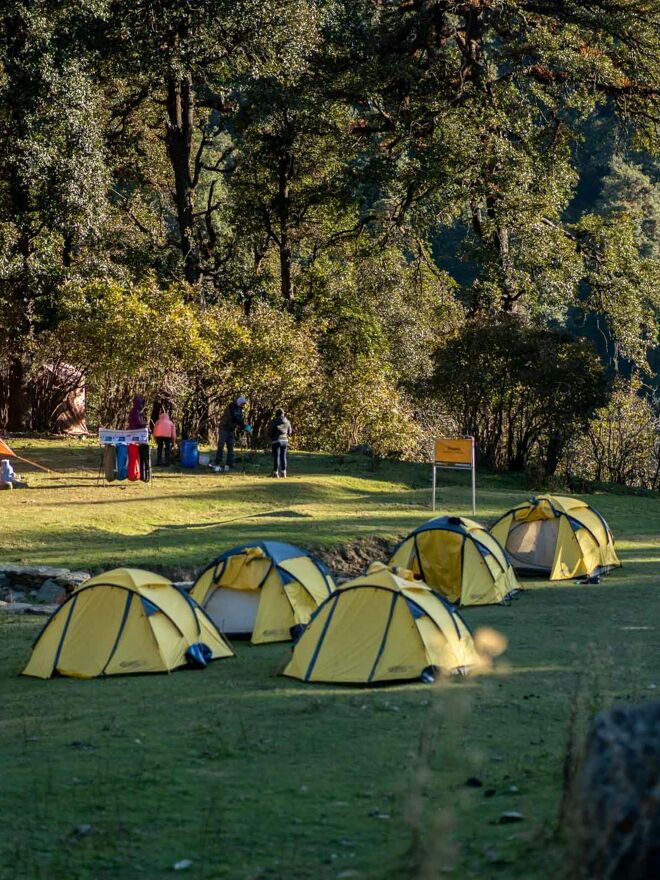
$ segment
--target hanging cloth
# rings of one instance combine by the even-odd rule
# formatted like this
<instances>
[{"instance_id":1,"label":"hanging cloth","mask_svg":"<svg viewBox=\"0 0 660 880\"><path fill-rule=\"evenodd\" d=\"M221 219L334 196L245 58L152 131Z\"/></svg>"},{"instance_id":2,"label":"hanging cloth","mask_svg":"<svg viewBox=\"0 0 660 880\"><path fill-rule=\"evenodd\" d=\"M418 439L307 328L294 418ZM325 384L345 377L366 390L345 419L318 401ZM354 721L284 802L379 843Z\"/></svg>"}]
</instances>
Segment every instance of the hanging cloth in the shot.
<instances>
[{"instance_id":1,"label":"hanging cloth","mask_svg":"<svg viewBox=\"0 0 660 880\"><path fill-rule=\"evenodd\" d=\"M136 481L140 479L140 456L138 444L132 443L128 445L128 460L127 477L129 481Z\"/></svg>"},{"instance_id":2,"label":"hanging cloth","mask_svg":"<svg viewBox=\"0 0 660 880\"><path fill-rule=\"evenodd\" d=\"M151 449L148 443L143 443L139 445L139 461L140 479L144 482L149 482L151 479Z\"/></svg>"},{"instance_id":3,"label":"hanging cloth","mask_svg":"<svg viewBox=\"0 0 660 880\"><path fill-rule=\"evenodd\" d=\"M115 480L117 475L116 470L117 464L115 446L108 444L103 446L103 469L105 478L107 482L111 482Z\"/></svg>"},{"instance_id":4,"label":"hanging cloth","mask_svg":"<svg viewBox=\"0 0 660 880\"><path fill-rule=\"evenodd\" d=\"M126 444L120 443L116 447L117 471L117 480L126 480L128 473L128 449Z\"/></svg>"}]
</instances>

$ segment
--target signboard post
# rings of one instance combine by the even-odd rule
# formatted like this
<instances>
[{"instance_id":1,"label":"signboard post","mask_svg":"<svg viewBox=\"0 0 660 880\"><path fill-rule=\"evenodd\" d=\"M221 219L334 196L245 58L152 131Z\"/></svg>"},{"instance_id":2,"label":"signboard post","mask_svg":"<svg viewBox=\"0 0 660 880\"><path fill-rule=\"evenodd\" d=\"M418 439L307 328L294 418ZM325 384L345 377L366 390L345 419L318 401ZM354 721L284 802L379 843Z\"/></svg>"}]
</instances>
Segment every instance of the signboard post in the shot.
<instances>
[{"instance_id":1,"label":"signboard post","mask_svg":"<svg viewBox=\"0 0 660 880\"><path fill-rule=\"evenodd\" d=\"M476 515L476 471L474 438L470 437L448 438L436 439L434 445L434 455L432 481L432 510L436 510L436 495L437 469L464 470L471 469L472 489L472 514Z\"/></svg>"}]
</instances>

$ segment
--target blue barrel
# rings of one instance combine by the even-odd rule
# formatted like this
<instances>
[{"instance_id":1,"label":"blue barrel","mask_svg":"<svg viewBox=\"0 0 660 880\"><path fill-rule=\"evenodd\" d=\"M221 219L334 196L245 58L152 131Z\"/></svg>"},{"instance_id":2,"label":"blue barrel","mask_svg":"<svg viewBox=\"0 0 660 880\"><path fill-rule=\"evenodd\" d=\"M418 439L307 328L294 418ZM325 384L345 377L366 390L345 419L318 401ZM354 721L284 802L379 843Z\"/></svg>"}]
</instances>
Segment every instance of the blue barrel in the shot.
<instances>
[{"instance_id":1,"label":"blue barrel","mask_svg":"<svg viewBox=\"0 0 660 880\"><path fill-rule=\"evenodd\" d=\"M184 440L181 444L181 451L180 458L182 467L193 468L197 466L199 458L198 442L193 440Z\"/></svg>"}]
</instances>

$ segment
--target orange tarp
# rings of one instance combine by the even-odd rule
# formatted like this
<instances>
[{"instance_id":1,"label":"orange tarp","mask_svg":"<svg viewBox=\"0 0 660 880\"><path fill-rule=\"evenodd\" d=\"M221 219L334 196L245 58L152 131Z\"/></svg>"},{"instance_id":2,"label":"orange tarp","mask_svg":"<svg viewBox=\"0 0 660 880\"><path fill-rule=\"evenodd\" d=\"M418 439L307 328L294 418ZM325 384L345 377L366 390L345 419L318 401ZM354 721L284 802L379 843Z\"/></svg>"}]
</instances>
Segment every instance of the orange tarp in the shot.
<instances>
[{"instance_id":1,"label":"orange tarp","mask_svg":"<svg viewBox=\"0 0 660 880\"><path fill-rule=\"evenodd\" d=\"M9 447L9 446L0 439L0 457L16 457L16 455Z\"/></svg>"}]
</instances>

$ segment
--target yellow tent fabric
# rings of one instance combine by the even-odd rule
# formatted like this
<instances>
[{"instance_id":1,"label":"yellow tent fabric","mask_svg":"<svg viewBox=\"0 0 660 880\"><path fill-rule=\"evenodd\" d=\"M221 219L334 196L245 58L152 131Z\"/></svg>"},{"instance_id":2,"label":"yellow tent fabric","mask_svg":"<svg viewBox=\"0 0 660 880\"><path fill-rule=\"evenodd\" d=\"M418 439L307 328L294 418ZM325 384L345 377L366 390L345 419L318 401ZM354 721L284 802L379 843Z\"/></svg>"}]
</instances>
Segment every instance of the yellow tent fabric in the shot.
<instances>
[{"instance_id":1,"label":"yellow tent fabric","mask_svg":"<svg viewBox=\"0 0 660 880\"><path fill-rule=\"evenodd\" d=\"M294 629L306 625L315 609L334 591L334 582L322 563L300 548L283 542L265 541L238 546L221 555L202 572L193 586L191 594L223 632L234 635L250 635L252 644L259 644L290 640Z\"/></svg>"},{"instance_id":2,"label":"yellow tent fabric","mask_svg":"<svg viewBox=\"0 0 660 880\"><path fill-rule=\"evenodd\" d=\"M524 573L544 575L553 581L603 573L621 565L616 552L611 532L604 518L584 501L568 496L541 495L512 508L491 526L490 532L506 549L516 570Z\"/></svg>"},{"instance_id":3,"label":"yellow tent fabric","mask_svg":"<svg viewBox=\"0 0 660 880\"><path fill-rule=\"evenodd\" d=\"M470 519L451 516L433 518L420 526L407 536L395 550L389 564L410 569L414 575L439 592L450 602L464 606L503 603L509 595L520 588L513 569L503 549L484 527Z\"/></svg>"},{"instance_id":4,"label":"yellow tent fabric","mask_svg":"<svg viewBox=\"0 0 660 880\"><path fill-rule=\"evenodd\" d=\"M56 674L82 678L129 673L166 672L187 664L186 653L191 646L201 643L209 647L213 660L233 656L233 652L221 634L194 600L172 586L169 580L150 572L129 568L113 570L85 581L52 616L34 643L32 656L22 674L46 679Z\"/></svg>"},{"instance_id":5,"label":"yellow tent fabric","mask_svg":"<svg viewBox=\"0 0 660 880\"><path fill-rule=\"evenodd\" d=\"M338 586L335 591L317 610L293 649L291 658L282 674L307 682L358 684L420 679L431 682L439 672L447 674L464 674L482 664L469 629L458 613L426 584L413 579L412 573L398 570L399 574L376 562L366 575Z\"/></svg>"}]
</instances>

